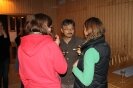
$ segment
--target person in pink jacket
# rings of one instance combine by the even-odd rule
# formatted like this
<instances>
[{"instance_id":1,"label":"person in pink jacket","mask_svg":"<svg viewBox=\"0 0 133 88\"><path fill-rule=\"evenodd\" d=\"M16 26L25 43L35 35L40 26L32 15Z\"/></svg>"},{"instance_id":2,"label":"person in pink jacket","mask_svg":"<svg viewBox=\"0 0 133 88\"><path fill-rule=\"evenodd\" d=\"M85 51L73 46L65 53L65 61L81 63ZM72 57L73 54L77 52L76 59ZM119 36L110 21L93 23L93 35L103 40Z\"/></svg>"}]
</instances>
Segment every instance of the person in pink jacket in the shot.
<instances>
[{"instance_id":1,"label":"person in pink jacket","mask_svg":"<svg viewBox=\"0 0 133 88\"><path fill-rule=\"evenodd\" d=\"M20 77L24 85L24 88L61 88L61 83L59 74L65 74L67 70L67 64L65 59L57 43L59 43L58 39L56 42L55 42L51 36L51 28L52 22L51 18L47 15L46 14L38 13L39 14L35 14L32 19L29 22L28 21L24 30L25 35L22 38L21 36L21 41L20 45L18 49L19 67L19 71Z\"/></svg>"}]
</instances>

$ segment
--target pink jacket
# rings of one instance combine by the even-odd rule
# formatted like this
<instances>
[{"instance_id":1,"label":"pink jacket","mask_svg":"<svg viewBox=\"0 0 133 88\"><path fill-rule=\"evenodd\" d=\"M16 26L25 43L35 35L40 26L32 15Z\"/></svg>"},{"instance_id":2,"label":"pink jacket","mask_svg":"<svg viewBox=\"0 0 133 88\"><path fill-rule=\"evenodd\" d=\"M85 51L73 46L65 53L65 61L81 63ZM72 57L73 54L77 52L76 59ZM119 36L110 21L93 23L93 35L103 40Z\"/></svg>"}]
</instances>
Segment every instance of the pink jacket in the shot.
<instances>
[{"instance_id":1,"label":"pink jacket","mask_svg":"<svg viewBox=\"0 0 133 88\"><path fill-rule=\"evenodd\" d=\"M28 35L21 38L21 43L18 50L19 66L19 71L20 77L25 87L26 88L61 88L61 83L60 79L59 74L63 74L66 73L67 69L67 64L65 59L58 45L52 40L51 36L47 35L33 34L29 35Z\"/></svg>"}]
</instances>

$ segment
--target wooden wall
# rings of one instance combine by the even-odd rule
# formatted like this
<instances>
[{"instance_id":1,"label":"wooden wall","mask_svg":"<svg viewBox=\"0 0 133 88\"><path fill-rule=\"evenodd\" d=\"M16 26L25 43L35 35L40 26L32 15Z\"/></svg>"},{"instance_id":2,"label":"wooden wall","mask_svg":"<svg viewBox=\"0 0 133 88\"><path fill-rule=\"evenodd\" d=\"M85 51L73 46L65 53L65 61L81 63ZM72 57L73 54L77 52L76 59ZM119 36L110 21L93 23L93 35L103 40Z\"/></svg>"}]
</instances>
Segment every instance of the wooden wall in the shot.
<instances>
[{"instance_id":1,"label":"wooden wall","mask_svg":"<svg viewBox=\"0 0 133 88\"><path fill-rule=\"evenodd\" d=\"M41 12L47 14L52 17L52 18L55 22L56 18L56 11L54 7L56 4L56 0L0 0L0 14L9 15L17 15L30 14L39 13Z\"/></svg>"},{"instance_id":2,"label":"wooden wall","mask_svg":"<svg viewBox=\"0 0 133 88\"><path fill-rule=\"evenodd\" d=\"M62 3L58 2L62 0L58 0L57 17L58 25L58 29L60 29L60 24L63 19L68 18L74 19L76 23L76 34L83 37L83 33L82 32L83 28L83 24L86 19L93 16L98 17L102 20L105 26L106 30L106 38L109 43L111 47L112 53L112 55L120 54L121 55L128 55L128 56L133 58L133 46L132 48L133 42L133 4L133 0L64 0L64 2Z\"/></svg>"},{"instance_id":3,"label":"wooden wall","mask_svg":"<svg viewBox=\"0 0 133 88\"><path fill-rule=\"evenodd\" d=\"M0 13L3 14L30 14L38 12L41 12L42 10L43 4L41 4L42 2L42 0L39 1L41 2L39 2L36 0L0 0Z\"/></svg>"},{"instance_id":4,"label":"wooden wall","mask_svg":"<svg viewBox=\"0 0 133 88\"><path fill-rule=\"evenodd\" d=\"M98 17L102 20L105 25L106 29L106 37L111 47L112 53L113 55L118 54L131 56L133 59L133 47L132 49L133 41L133 17L133 0L0 0L0 14L30 14L34 13L43 12L47 14L52 17L54 23L53 23L58 33L60 33L60 25L62 20L66 18L69 18L74 19L75 23L76 21L76 35L83 37L83 24L86 19L93 16Z\"/></svg>"}]
</instances>

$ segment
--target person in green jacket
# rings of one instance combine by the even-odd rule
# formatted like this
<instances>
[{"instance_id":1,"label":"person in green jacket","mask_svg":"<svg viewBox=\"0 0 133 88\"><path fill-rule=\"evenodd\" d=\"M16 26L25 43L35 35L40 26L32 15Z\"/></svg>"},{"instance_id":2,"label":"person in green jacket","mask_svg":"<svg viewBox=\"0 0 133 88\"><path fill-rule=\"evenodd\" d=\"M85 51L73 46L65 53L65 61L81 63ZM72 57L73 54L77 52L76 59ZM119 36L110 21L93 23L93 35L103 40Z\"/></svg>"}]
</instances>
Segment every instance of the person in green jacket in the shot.
<instances>
[{"instance_id":1,"label":"person in green jacket","mask_svg":"<svg viewBox=\"0 0 133 88\"><path fill-rule=\"evenodd\" d=\"M105 30L102 21L98 18L94 17L90 17L92 18L87 19L84 24L84 34L86 39L85 43L81 46L81 49L76 52L80 53L80 56L76 62L74 63L72 71L75 76L74 88L107 88L107 77L109 65L110 53L110 48L108 44L105 40L105 35L104 37Z\"/></svg>"}]
</instances>

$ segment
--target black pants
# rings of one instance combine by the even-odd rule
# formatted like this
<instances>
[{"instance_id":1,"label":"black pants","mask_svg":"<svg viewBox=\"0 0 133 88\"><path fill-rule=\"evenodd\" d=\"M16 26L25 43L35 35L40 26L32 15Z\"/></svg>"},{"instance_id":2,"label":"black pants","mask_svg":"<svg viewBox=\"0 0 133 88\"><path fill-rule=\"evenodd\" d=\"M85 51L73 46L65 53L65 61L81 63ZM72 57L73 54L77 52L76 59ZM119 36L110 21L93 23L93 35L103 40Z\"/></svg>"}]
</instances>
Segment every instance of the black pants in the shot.
<instances>
[{"instance_id":1,"label":"black pants","mask_svg":"<svg viewBox=\"0 0 133 88\"><path fill-rule=\"evenodd\" d=\"M0 88L2 88L2 84L3 84L3 88L8 88L8 79L9 65L9 60L5 58L5 60L1 61L0 64Z\"/></svg>"},{"instance_id":2,"label":"black pants","mask_svg":"<svg viewBox=\"0 0 133 88\"><path fill-rule=\"evenodd\" d=\"M24 88L24 86L21 80L21 88Z\"/></svg>"}]
</instances>

